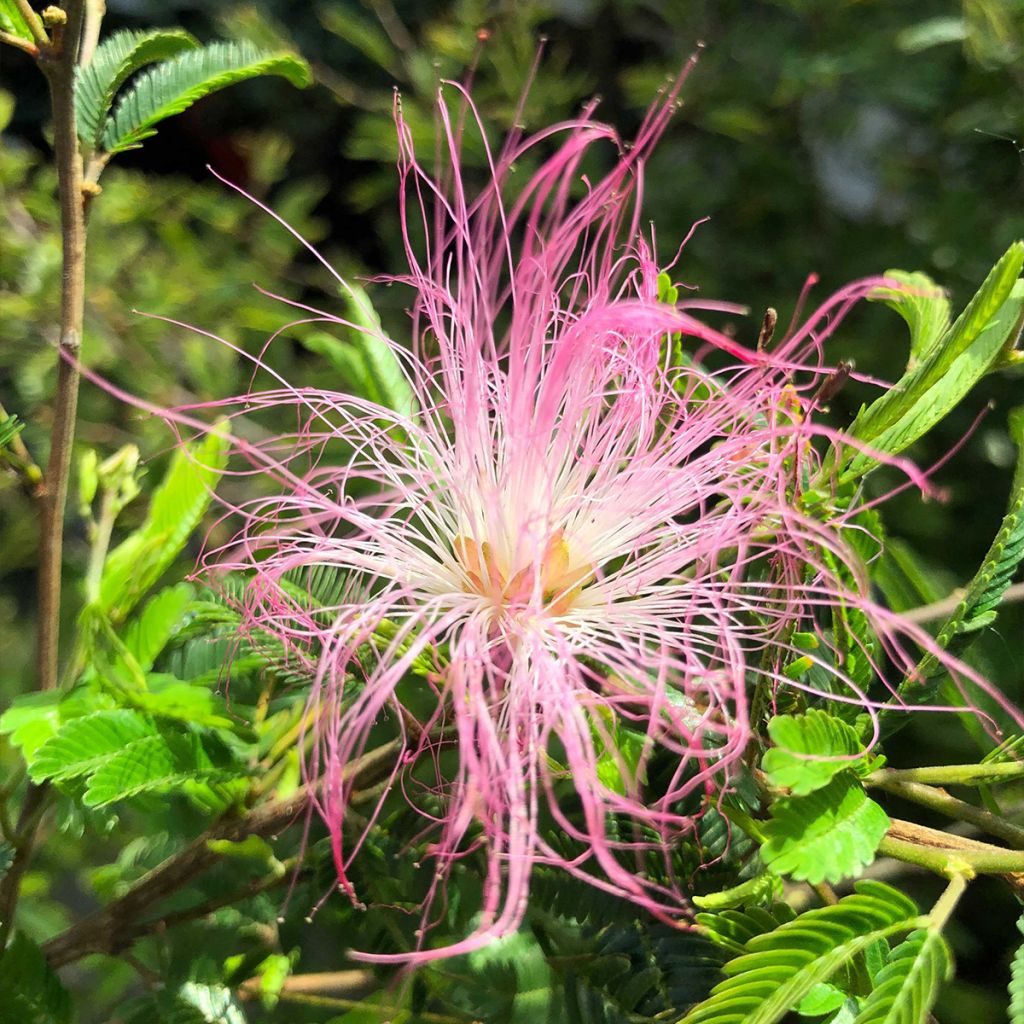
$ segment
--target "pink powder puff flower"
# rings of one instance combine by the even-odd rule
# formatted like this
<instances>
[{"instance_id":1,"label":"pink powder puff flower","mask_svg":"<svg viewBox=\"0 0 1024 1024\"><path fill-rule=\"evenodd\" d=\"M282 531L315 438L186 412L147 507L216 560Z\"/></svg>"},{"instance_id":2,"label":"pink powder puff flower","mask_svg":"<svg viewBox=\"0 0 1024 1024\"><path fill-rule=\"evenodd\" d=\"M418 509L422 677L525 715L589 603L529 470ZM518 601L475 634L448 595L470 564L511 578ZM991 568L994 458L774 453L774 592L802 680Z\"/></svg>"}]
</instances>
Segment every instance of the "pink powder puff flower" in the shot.
<instances>
[{"instance_id":1,"label":"pink powder puff flower","mask_svg":"<svg viewBox=\"0 0 1024 1024\"><path fill-rule=\"evenodd\" d=\"M315 800L331 836L341 887L356 899L348 871L383 805L384 795L360 832L344 824L354 784L344 769L366 751L377 722L396 721L403 745L385 789L400 787L425 817L436 875L422 918L427 930L455 859L481 849L486 863L482 905L474 933L449 947L362 959L409 962L468 952L515 930L524 917L534 865L551 864L665 917L686 908L681 892L645 877L625 851L667 849L694 828L679 804L692 794L714 801L727 787L750 738L748 696L754 684L801 686L783 675L784 665L805 654L789 640L795 630L814 632L822 643L812 659L830 671L836 700L877 707L842 668L822 615L839 604L866 615L881 643L855 651L882 681L910 674L927 637L870 601L864 563L855 550L857 508L821 516L806 513L801 490L823 465L815 440L845 441L815 421L814 395L829 373L822 347L850 307L880 284L878 277L854 283L832 296L766 354L698 322L688 310L735 310L722 303L660 303L653 245L638 231L643 165L675 109L681 78L650 110L631 147L585 112L528 139L515 131L489 159L489 183L476 195L467 194L458 163L464 116L477 116L464 94L455 121L442 100L438 109L449 170L435 179L418 164L400 105L396 105L408 274L401 278L415 293L411 352L372 328L312 310L310 318L369 332L400 363L409 401L398 411L333 390L281 388L245 395L245 411L291 404L300 414L302 429L263 450L286 492L244 507L245 529L213 562L252 574L245 605L247 629L273 634L293 650L318 650L310 706L316 743L305 771L323 783ZM326 608L298 600L288 579L320 566L342 571L348 589ZM675 756L675 772L656 794L645 788L646 766L659 750ZM617 157L609 173L591 180L580 169L599 142ZM399 687L413 669L433 712L418 717ZM615 745L619 726L639 736L639 754L627 759ZM510 199L514 170L533 159L540 165ZM546 839L545 820L579 851L572 857ZM679 335L691 359L672 359L669 335Z\"/></svg>"}]
</instances>

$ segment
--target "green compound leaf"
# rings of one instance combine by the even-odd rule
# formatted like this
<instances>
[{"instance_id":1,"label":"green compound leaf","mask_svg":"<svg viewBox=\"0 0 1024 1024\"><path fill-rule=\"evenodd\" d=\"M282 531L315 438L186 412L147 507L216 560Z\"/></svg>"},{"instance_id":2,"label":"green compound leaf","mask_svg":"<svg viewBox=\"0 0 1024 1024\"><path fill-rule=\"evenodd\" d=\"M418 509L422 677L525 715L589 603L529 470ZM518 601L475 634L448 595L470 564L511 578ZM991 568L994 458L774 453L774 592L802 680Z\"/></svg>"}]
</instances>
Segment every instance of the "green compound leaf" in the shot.
<instances>
[{"instance_id":1,"label":"green compound leaf","mask_svg":"<svg viewBox=\"0 0 1024 1024\"><path fill-rule=\"evenodd\" d=\"M951 308L948 296L928 275L921 273L910 273L899 270L887 270L883 276L899 282L902 288L878 288L868 297L874 301L880 301L894 310L906 321L909 328L911 349L907 369L912 370L924 359L933 347L948 330L951 322Z\"/></svg>"},{"instance_id":2,"label":"green compound leaf","mask_svg":"<svg viewBox=\"0 0 1024 1024\"><path fill-rule=\"evenodd\" d=\"M762 766L772 786L789 790L796 795L805 795L825 786L840 772L851 769L857 770L865 765L867 759L857 733L852 726L820 710L811 710L805 714L776 716L768 724L769 736L775 745L765 753Z\"/></svg>"},{"instance_id":3,"label":"green compound leaf","mask_svg":"<svg viewBox=\"0 0 1024 1024\"><path fill-rule=\"evenodd\" d=\"M200 44L191 34L182 30L157 29L146 31L123 30L113 33L98 46L91 61L86 67L77 69L75 84L75 104L78 135L84 147L94 150L100 146L107 117L117 90L133 74L144 66L173 57L183 52L197 48Z\"/></svg>"},{"instance_id":4,"label":"green compound leaf","mask_svg":"<svg viewBox=\"0 0 1024 1024\"><path fill-rule=\"evenodd\" d=\"M1010 416L1010 434L1017 448L1017 462L1006 514L979 571L971 582L957 610L941 630L939 636L940 643L955 650L961 649L954 638L974 633L995 619L998 605L1024 557L1024 408L1017 408Z\"/></svg>"},{"instance_id":5,"label":"green compound leaf","mask_svg":"<svg viewBox=\"0 0 1024 1024\"><path fill-rule=\"evenodd\" d=\"M902 451L938 423L1003 356L1006 344L1019 329L1024 302L1024 283L1018 282L1024 261L1024 243L1015 242L1001 258L959 318L939 340L933 341L922 361L907 373L885 394L859 413L850 428L850 434L874 448L894 454ZM841 474L843 480L856 479L877 463L868 453L850 452Z\"/></svg>"},{"instance_id":6,"label":"green compound leaf","mask_svg":"<svg viewBox=\"0 0 1024 1024\"><path fill-rule=\"evenodd\" d=\"M200 442L176 453L164 478L155 491L144 523L111 552L103 568L98 605L114 622L122 620L183 549L189 537L204 515L227 461L228 441L225 428L218 427Z\"/></svg>"},{"instance_id":7,"label":"green compound leaf","mask_svg":"<svg viewBox=\"0 0 1024 1024\"><path fill-rule=\"evenodd\" d=\"M122 97L114 113L105 124L102 140L103 149L110 154L138 147L143 140L153 135L159 122L180 113L205 96L238 82L262 75L279 75L301 89L312 83L308 64L291 53L269 53L247 42L219 42L201 48L178 54L140 77Z\"/></svg>"},{"instance_id":8,"label":"green compound leaf","mask_svg":"<svg viewBox=\"0 0 1024 1024\"><path fill-rule=\"evenodd\" d=\"M710 998L694 1007L679 1024L776 1024L819 985L825 983L854 958L876 943L902 931L909 931L920 923L917 906L899 891L876 881L857 882L854 894L844 897L837 905L811 910L776 928L748 939L741 955L725 964L726 979L713 989Z\"/></svg>"},{"instance_id":9,"label":"green compound leaf","mask_svg":"<svg viewBox=\"0 0 1024 1024\"><path fill-rule=\"evenodd\" d=\"M1010 434L1017 447L1017 462L1006 514L978 572L967 587L957 607L939 630L936 638L941 647L957 655L961 654L986 626L995 621L999 604L1024 557L1024 407L1013 410L1010 417ZM939 664L935 657L928 655L919 663L915 675L918 681L926 680L934 675ZM930 687L918 688L902 694L917 702L929 701L934 690Z\"/></svg>"},{"instance_id":10,"label":"green compound leaf","mask_svg":"<svg viewBox=\"0 0 1024 1024\"><path fill-rule=\"evenodd\" d=\"M1008 989L1010 997L1009 1018L1009 1024L1024 1024L1024 942L1016 950L1011 965L1011 978ZM1017 929L1024 935L1024 915L1017 922Z\"/></svg>"},{"instance_id":11,"label":"green compound leaf","mask_svg":"<svg viewBox=\"0 0 1024 1024\"><path fill-rule=\"evenodd\" d=\"M4 1020L19 1024L71 1024L73 1017L71 998L37 946L19 932L0 958L0 1001Z\"/></svg>"},{"instance_id":12,"label":"green compound leaf","mask_svg":"<svg viewBox=\"0 0 1024 1024\"><path fill-rule=\"evenodd\" d=\"M922 1024L927 1021L930 1010L934 1006L942 984L952 976L952 958L946 941L938 930L929 928L914 931L889 954L886 964L875 978L875 985L855 1019L854 1024Z\"/></svg>"},{"instance_id":13,"label":"green compound leaf","mask_svg":"<svg viewBox=\"0 0 1024 1024\"><path fill-rule=\"evenodd\" d=\"M47 779L57 782L65 781L90 774L122 751L125 747L142 738L157 735L155 727L142 715L127 709L101 711L68 721L38 749L30 761L29 772L32 779L37 782Z\"/></svg>"},{"instance_id":14,"label":"green compound leaf","mask_svg":"<svg viewBox=\"0 0 1024 1024\"><path fill-rule=\"evenodd\" d=\"M764 829L767 840L761 849L762 860L772 871L816 884L822 881L837 882L856 875L872 860L879 844L889 826L889 820L883 809L868 797L853 772L847 771L837 775L824 787L808 795L787 797L774 801L771 810L772 816Z\"/></svg>"}]
</instances>

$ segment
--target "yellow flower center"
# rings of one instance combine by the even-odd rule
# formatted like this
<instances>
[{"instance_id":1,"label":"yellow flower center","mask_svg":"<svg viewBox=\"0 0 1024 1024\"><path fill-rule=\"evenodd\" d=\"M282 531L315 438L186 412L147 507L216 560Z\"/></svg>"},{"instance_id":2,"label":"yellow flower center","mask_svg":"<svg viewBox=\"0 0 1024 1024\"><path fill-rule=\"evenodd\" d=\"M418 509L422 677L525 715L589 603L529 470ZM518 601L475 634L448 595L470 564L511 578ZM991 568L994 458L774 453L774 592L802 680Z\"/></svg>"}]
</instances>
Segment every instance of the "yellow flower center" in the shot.
<instances>
[{"instance_id":1,"label":"yellow flower center","mask_svg":"<svg viewBox=\"0 0 1024 1024\"><path fill-rule=\"evenodd\" d=\"M497 556L490 542L478 543L465 535L457 537L452 547L466 576L465 591L485 597L502 607L521 607L530 602L539 591L545 609L552 615L564 614L594 574L591 566L571 568L570 549L562 530L558 529L550 537L540 559L525 566L508 566Z\"/></svg>"}]
</instances>

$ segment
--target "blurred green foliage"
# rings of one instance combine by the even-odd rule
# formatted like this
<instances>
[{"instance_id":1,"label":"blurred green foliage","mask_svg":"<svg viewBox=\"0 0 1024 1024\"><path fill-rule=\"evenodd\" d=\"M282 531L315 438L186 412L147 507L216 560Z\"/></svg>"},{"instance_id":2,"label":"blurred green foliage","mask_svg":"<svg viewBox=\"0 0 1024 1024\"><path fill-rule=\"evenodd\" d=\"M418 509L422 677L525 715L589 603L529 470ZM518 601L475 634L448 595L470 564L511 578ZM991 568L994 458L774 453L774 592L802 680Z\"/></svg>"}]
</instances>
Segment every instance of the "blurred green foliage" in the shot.
<instances>
[{"instance_id":1,"label":"blurred green foliage","mask_svg":"<svg viewBox=\"0 0 1024 1024\"><path fill-rule=\"evenodd\" d=\"M253 355L292 314L253 286L332 308L341 298L300 244L262 211L205 174L207 162L267 202L347 274L371 274L403 267L395 199L393 86L424 156L434 148L433 96L440 78L461 79L474 64L473 95L483 121L497 133L519 117L529 129L569 117L595 92L603 96L599 115L630 134L654 94L701 40L706 47L684 90L684 106L649 167L644 203L666 263L693 223L706 216L674 271L705 295L749 304L751 339L766 305L777 306L785 324L808 274L818 273L824 290L893 266L925 272L948 287L960 309L997 257L1024 232L1024 10L1019 0L525 0L329 0L305 6L281 0L248 3L108 1L109 27L182 24L204 40L220 34L297 48L312 64L319 86L300 94L270 94L262 82L208 100L107 172L91 218L85 360L112 383L159 405L208 401L245 391L255 367L232 348L156 316L191 324ZM92 1020L242 1021L223 978L269 978L246 1012L252 1020L360 1022L354 1011L293 1007L286 1016L273 1011L275 979L300 952L303 971L334 969L340 947L396 943L334 900L309 925L306 914L333 882L329 854L313 833L307 866L286 904L283 889L262 893L144 946L143 963L172 983L166 992L140 994L132 970L76 968L72 986L92 990ZM701 948L625 995L606 979L658 967L662 931L642 933L599 898L571 929L557 906L557 884L540 877L537 888L547 905L524 934L446 976L442 1011L457 1020L560 1021L570 994L579 1020L615 1020L637 1008L658 1013L664 988L705 988L716 959ZM0 145L0 402L21 420L29 449L44 458L60 271L53 173L38 124L44 93L29 60L11 51L1 55ZM922 604L968 580L999 525L1013 456L1004 417L1022 393L1019 376L991 377L911 455L929 465L961 441L989 400L996 405L936 478L950 497L922 508L910 495L892 501L886 526L910 551ZM23 930L39 942L66 926L62 902L80 911L119 893L207 819L194 800L141 806L152 831L120 849L117 814L61 802L61 823L28 878ZM8 477L0 478L0 702L29 687L36 530L29 503ZM941 1024L1000 1021L1013 924L1010 910L993 910L982 889L970 897L953 937L961 978L934 1012ZM139 524L173 442L163 426L87 384L82 393L78 445L105 457L130 442L144 451L143 498L125 509L119 531ZM901 374L907 351L898 321L887 310L864 308L832 354L890 381ZM1011 608L974 655L1008 693L1024 697L1023 616ZM356 884L380 904L406 904L423 886L398 846L380 850ZM907 729L898 748L907 764L973 756L950 718ZM267 360L286 380L348 384L291 331L275 341ZM556 1002L543 952L558 951L568 960L584 940L604 943L592 976L561 975ZM87 524L72 510L67 562L69 624L81 607ZM230 859L181 896L182 904L213 898L237 877ZM394 337L402 337L406 296L381 287L370 292ZM846 425L871 391L853 385L831 402L836 422ZM467 165L483 174L484 149L473 131L467 134ZM409 1003L437 1010L430 982L416 981ZM542 35L549 40L520 114L518 104ZM201 655L182 636L175 669ZM259 697L243 680L237 697L248 707ZM458 932L465 912L452 906L447 924ZM395 914L379 930L409 929ZM186 572L196 552L191 546L177 563ZM81 834L89 836L91 857L83 864ZM15 762L10 747L2 746L5 771Z\"/></svg>"}]
</instances>

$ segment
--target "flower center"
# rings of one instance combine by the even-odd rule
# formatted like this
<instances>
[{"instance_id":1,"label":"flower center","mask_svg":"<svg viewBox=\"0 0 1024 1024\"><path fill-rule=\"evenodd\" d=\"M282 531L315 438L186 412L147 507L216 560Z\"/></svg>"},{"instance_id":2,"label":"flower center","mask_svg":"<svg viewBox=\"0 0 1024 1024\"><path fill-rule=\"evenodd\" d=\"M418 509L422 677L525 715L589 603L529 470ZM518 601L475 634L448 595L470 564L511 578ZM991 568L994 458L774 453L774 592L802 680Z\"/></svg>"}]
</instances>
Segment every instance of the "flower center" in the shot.
<instances>
[{"instance_id":1,"label":"flower center","mask_svg":"<svg viewBox=\"0 0 1024 1024\"><path fill-rule=\"evenodd\" d=\"M558 529L549 538L541 557L525 565L511 566L498 556L489 542L479 543L464 535L456 538L453 548L466 576L464 590L487 598L502 608L521 608L532 602L539 593L543 606L550 614L559 615L565 613L594 574L591 566L571 568L570 549L562 530Z\"/></svg>"}]
</instances>

